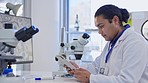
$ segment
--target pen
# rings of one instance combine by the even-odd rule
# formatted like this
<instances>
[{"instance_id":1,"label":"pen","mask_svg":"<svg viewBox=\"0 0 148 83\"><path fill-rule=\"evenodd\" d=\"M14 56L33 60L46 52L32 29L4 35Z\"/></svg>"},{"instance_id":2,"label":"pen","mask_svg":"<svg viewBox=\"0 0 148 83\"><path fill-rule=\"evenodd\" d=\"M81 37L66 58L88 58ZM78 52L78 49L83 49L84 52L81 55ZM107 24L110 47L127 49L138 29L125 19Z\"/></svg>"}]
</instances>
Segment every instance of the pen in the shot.
<instances>
[{"instance_id":1,"label":"pen","mask_svg":"<svg viewBox=\"0 0 148 83\"><path fill-rule=\"evenodd\" d=\"M51 77L39 77L35 78L35 80L53 80L55 78Z\"/></svg>"}]
</instances>

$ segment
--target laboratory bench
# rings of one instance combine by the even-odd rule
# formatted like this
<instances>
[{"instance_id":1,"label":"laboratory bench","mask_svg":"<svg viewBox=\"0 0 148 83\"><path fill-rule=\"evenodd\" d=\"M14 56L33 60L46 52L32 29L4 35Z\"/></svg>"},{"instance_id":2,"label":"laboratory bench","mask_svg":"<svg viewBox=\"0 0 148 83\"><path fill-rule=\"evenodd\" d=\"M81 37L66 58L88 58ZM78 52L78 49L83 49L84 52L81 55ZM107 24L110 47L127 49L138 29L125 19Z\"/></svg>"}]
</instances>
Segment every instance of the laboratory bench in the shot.
<instances>
[{"instance_id":1,"label":"laboratory bench","mask_svg":"<svg viewBox=\"0 0 148 83\"><path fill-rule=\"evenodd\" d=\"M60 77L56 76L53 80L52 78L54 78L52 76L52 72L40 72L36 71L32 72L29 71L25 72L27 71L23 72L25 71L22 72L18 74L14 77L10 77L0 76L0 83L79 83L77 79L73 77ZM37 79L37 80L34 78L42 78L39 80Z\"/></svg>"}]
</instances>

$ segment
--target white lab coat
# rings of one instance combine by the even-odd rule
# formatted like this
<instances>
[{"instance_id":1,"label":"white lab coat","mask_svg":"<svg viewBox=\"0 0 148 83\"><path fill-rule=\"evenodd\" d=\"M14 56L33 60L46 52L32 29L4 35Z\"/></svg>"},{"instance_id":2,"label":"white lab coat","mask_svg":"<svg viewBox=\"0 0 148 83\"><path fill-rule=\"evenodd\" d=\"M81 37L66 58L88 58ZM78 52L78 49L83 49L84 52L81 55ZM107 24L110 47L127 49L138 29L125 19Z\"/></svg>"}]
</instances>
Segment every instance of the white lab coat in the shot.
<instances>
[{"instance_id":1,"label":"white lab coat","mask_svg":"<svg viewBox=\"0 0 148 83\"><path fill-rule=\"evenodd\" d=\"M105 59L108 52L109 42L106 45L103 51L100 56L96 58L94 62L88 65L86 69L90 72L91 72L90 79L90 83L148 83L148 45L148 41L145 40L141 35L136 33L133 29L133 27L131 27L126 30L118 40L115 45L110 55L108 62L105 65ZM101 67L105 67L106 68L105 72L108 74L104 75L99 73Z\"/></svg>"}]
</instances>

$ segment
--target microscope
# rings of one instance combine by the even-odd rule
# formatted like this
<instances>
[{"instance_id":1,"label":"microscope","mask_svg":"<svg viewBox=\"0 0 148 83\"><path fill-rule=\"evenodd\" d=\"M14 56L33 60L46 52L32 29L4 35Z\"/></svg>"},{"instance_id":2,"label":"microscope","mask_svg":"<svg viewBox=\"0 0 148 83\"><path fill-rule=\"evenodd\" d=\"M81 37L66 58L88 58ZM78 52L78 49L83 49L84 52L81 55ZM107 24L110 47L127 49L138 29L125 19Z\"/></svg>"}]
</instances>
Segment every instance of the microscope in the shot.
<instances>
[{"instance_id":1,"label":"microscope","mask_svg":"<svg viewBox=\"0 0 148 83\"><path fill-rule=\"evenodd\" d=\"M60 45L60 51L58 55L56 57L55 55L55 60L58 61L59 69L57 72L54 72L52 73L53 77L58 76L56 75L60 76L68 74L65 72L63 67L65 66L63 65L66 65L72 69L77 69L70 63L69 62L69 55L74 55L75 56L75 60L80 60L83 54L84 48L85 45L89 42L88 39L90 36L86 33L84 33L80 38L76 39L74 39L72 43L63 43L63 41Z\"/></svg>"},{"instance_id":2,"label":"microscope","mask_svg":"<svg viewBox=\"0 0 148 83\"><path fill-rule=\"evenodd\" d=\"M5 23L4 27L5 25L4 29L0 29L0 75L5 74L9 72L9 69L8 71L4 71L7 67L8 69L11 68L11 64L15 64L16 63L16 59L21 59L24 57L20 56L16 56L14 53L14 48L16 48L18 43L19 43L19 41L25 42L30 39L31 39L33 35L37 33L39 30L40 29L33 27L35 26L25 27L24 27L19 30L13 29L13 25L12 27L13 24L9 23Z\"/></svg>"}]
</instances>

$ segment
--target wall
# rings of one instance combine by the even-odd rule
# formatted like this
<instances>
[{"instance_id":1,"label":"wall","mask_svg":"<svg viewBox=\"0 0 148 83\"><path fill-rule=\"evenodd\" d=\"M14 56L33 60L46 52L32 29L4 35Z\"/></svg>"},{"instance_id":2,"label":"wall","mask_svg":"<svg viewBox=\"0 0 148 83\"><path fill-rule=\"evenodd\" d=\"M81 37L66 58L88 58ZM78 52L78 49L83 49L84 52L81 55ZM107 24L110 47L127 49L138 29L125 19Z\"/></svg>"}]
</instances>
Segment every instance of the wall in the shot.
<instances>
[{"instance_id":1,"label":"wall","mask_svg":"<svg viewBox=\"0 0 148 83\"><path fill-rule=\"evenodd\" d=\"M148 1L144 0L136 0L138 1L132 0L127 0L129 1L121 0L92 0L91 3L92 5L93 3L92 7L94 7L96 11L96 8L98 8L103 5L106 4L112 4L116 5L121 8L125 8L130 12L143 11L148 11L148 7L147 3Z\"/></svg>"},{"instance_id":2,"label":"wall","mask_svg":"<svg viewBox=\"0 0 148 83\"><path fill-rule=\"evenodd\" d=\"M141 28L143 24L147 19L148 21L148 11L140 11L138 12L132 12L132 26L133 26L135 31L141 34Z\"/></svg>"},{"instance_id":3,"label":"wall","mask_svg":"<svg viewBox=\"0 0 148 83\"><path fill-rule=\"evenodd\" d=\"M32 23L35 27L39 28L40 31L34 36L33 41L34 61L31 65L31 71L55 71L53 70L58 69L58 67L57 63L54 58L58 53L59 49L58 42L59 44L59 0L31 0L31 13Z\"/></svg>"}]
</instances>

